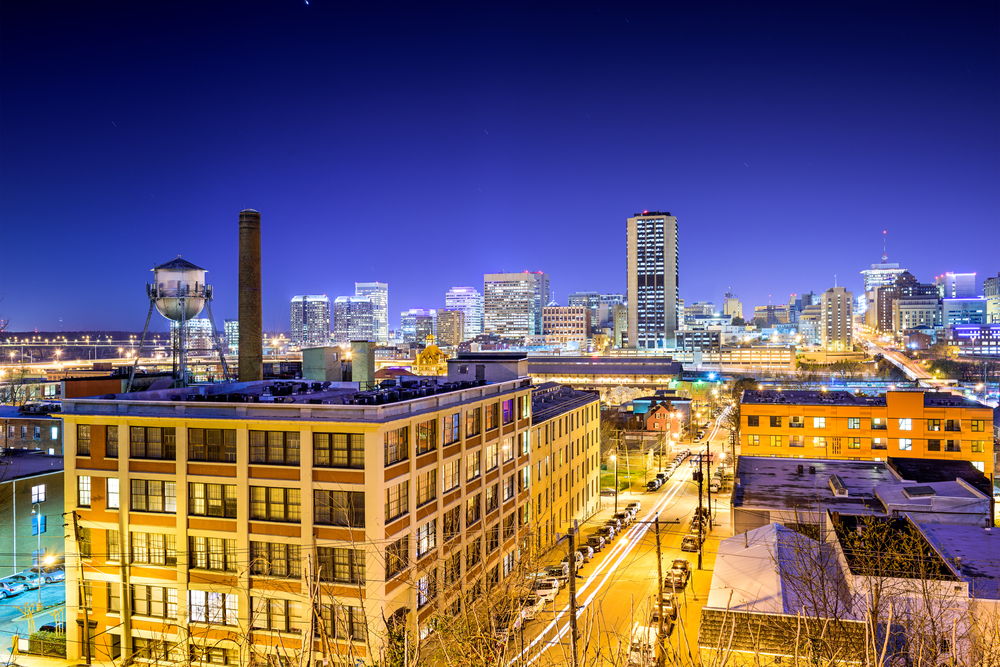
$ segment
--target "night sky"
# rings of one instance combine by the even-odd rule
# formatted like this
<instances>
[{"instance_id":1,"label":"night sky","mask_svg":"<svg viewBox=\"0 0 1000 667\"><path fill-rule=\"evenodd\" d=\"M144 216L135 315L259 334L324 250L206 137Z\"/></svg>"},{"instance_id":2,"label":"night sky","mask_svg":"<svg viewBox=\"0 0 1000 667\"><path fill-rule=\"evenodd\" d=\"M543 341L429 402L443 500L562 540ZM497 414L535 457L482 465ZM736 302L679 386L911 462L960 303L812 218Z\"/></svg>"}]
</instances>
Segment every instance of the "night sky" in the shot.
<instances>
[{"instance_id":1,"label":"night sky","mask_svg":"<svg viewBox=\"0 0 1000 667\"><path fill-rule=\"evenodd\" d=\"M730 285L748 307L840 283L860 292L860 271L882 255L882 230L888 231L888 256L926 281L945 271L978 271L980 280L1000 270L1000 4L970 3L668 3L344 3L325 0L253 2L27 2L0 4L0 291L11 330L141 329L148 305L143 288L151 267L179 255L210 270L217 322L237 315L237 220L241 208L258 208L263 220L264 324L269 331L288 328L290 297L300 293L353 294L354 281L388 281L391 327L406 307L443 307L444 293L452 285L482 286L483 272L545 270L559 303L572 291L625 292L625 218L643 209L669 211L680 219L682 298L720 302Z\"/></svg>"}]
</instances>

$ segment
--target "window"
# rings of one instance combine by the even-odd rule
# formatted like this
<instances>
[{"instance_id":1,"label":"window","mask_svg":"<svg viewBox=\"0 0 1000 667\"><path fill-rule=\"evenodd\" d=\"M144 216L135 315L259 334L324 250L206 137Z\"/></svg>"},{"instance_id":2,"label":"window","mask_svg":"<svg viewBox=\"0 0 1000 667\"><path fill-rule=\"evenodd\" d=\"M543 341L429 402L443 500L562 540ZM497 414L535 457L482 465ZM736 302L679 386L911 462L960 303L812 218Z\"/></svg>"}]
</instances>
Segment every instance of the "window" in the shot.
<instances>
[{"instance_id":1,"label":"window","mask_svg":"<svg viewBox=\"0 0 1000 667\"><path fill-rule=\"evenodd\" d=\"M195 664L228 665L239 665L239 649L233 648L226 648L214 646L200 646L191 644L190 649L190 663Z\"/></svg>"},{"instance_id":2,"label":"window","mask_svg":"<svg viewBox=\"0 0 1000 667\"><path fill-rule=\"evenodd\" d=\"M253 519L284 522L299 523L301 518L301 510L300 501L301 491L297 488L252 487L250 489L250 518Z\"/></svg>"},{"instance_id":3,"label":"window","mask_svg":"<svg viewBox=\"0 0 1000 667\"><path fill-rule=\"evenodd\" d=\"M518 396L518 408L521 419L528 419L531 415L531 403L529 395Z\"/></svg>"},{"instance_id":4,"label":"window","mask_svg":"<svg viewBox=\"0 0 1000 667\"><path fill-rule=\"evenodd\" d=\"M229 462L236 463L236 431L232 429L214 429L188 428L189 448L189 460L196 461Z\"/></svg>"},{"instance_id":5,"label":"window","mask_svg":"<svg viewBox=\"0 0 1000 667\"><path fill-rule=\"evenodd\" d=\"M297 579L301 578L301 570L302 558L300 545L281 542L277 543L250 541L250 572L255 575ZM329 569L324 573L329 577Z\"/></svg>"},{"instance_id":6,"label":"window","mask_svg":"<svg viewBox=\"0 0 1000 667\"><path fill-rule=\"evenodd\" d=\"M416 504L419 507L435 499L437 495L436 490L437 470L436 468L425 473L421 473L417 475L417 493Z\"/></svg>"},{"instance_id":7,"label":"window","mask_svg":"<svg viewBox=\"0 0 1000 667\"><path fill-rule=\"evenodd\" d=\"M941 430L941 423L940 419L927 419L927 431L937 432Z\"/></svg>"},{"instance_id":8,"label":"window","mask_svg":"<svg viewBox=\"0 0 1000 667\"><path fill-rule=\"evenodd\" d=\"M486 552L488 556L499 548L500 538L500 524L497 523L486 529Z\"/></svg>"},{"instance_id":9,"label":"window","mask_svg":"<svg viewBox=\"0 0 1000 667\"><path fill-rule=\"evenodd\" d=\"M107 509L120 509L120 480L117 478L109 478L106 478L107 492Z\"/></svg>"},{"instance_id":10,"label":"window","mask_svg":"<svg viewBox=\"0 0 1000 667\"><path fill-rule=\"evenodd\" d=\"M912 439L899 439L899 451L912 451Z\"/></svg>"},{"instance_id":11,"label":"window","mask_svg":"<svg viewBox=\"0 0 1000 667\"><path fill-rule=\"evenodd\" d=\"M927 451L941 452L941 439L928 439L927 444Z\"/></svg>"},{"instance_id":12,"label":"window","mask_svg":"<svg viewBox=\"0 0 1000 667\"><path fill-rule=\"evenodd\" d=\"M362 607L342 605L322 605L322 616L325 629L328 635L342 640L361 642L367 641L367 621Z\"/></svg>"},{"instance_id":13,"label":"window","mask_svg":"<svg viewBox=\"0 0 1000 667\"><path fill-rule=\"evenodd\" d=\"M417 581L417 604L418 608L422 608L431 601L436 598L437 590L436 568L427 574L421 577Z\"/></svg>"},{"instance_id":14,"label":"window","mask_svg":"<svg viewBox=\"0 0 1000 667\"><path fill-rule=\"evenodd\" d=\"M27 439L28 435L27 436L28 431L28 427L26 426L21 426L21 439Z\"/></svg>"},{"instance_id":15,"label":"window","mask_svg":"<svg viewBox=\"0 0 1000 667\"><path fill-rule=\"evenodd\" d=\"M468 482L480 476L481 472L480 468L481 458L481 451L477 451L467 454L466 459L466 478Z\"/></svg>"},{"instance_id":16,"label":"window","mask_svg":"<svg viewBox=\"0 0 1000 667\"><path fill-rule=\"evenodd\" d=\"M140 616L175 619L177 618L177 590L162 587L134 584L132 588L132 610L135 615Z\"/></svg>"},{"instance_id":17,"label":"window","mask_svg":"<svg viewBox=\"0 0 1000 667\"><path fill-rule=\"evenodd\" d=\"M789 447L794 447L799 448L804 447L805 444L804 437L800 435L793 435L789 437Z\"/></svg>"},{"instance_id":18,"label":"window","mask_svg":"<svg viewBox=\"0 0 1000 667\"><path fill-rule=\"evenodd\" d=\"M443 520L443 539L446 542L461 533L461 507L457 506L444 513Z\"/></svg>"},{"instance_id":19,"label":"window","mask_svg":"<svg viewBox=\"0 0 1000 667\"><path fill-rule=\"evenodd\" d=\"M31 503L40 503L46 501L46 485L42 484L43 485L39 485L31 487Z\"/></svg>"},{"instance_id":20,"label":"window","mask_svg":"<svg viewBox=\"0 0 1000 667\"><path fill-rule=\"evenodd\" d=\"M782 421L781 416L771 416L769 419L770 427L774 428L781 427Z\"/></svg>"},{"instance_id":21,"label":"window","mask_svg":"<svg viewBox=\"0 0 1000 667\"><path fill-rule=\"evenodd\" d=\"M407 480L401 483L393 486L386 489L385 520L388 522L401 516L409 511L408 502L408 492L409 484Z\"/></svg>"},{"instance_id":22,"label":"window","mask_svg":"<svg viewBox=\"0 0 1000 667\"><path fill-rule=\"evenodd\" d=\"M117 458L119 454L118 427L116 426L107 426L105 447L106 451L105 458Z\"/></svg>"},{"instance_id":23,"label":"window","mask_svg":"<svg viewBox=\"0 0 1000 667\"><path fill-rule=\"evenodd\" d=\"M827 441L825 437L813 437L813 446L819 448L825 448L827 445Z\"/></svg>"},{"instance_id":24,"label":"window","mask_svg":"<svg viewBox=\"0 0 1000 667\"><path fill-rule=\"evenodd\" d=\"M313 466L318 467L364 469L364 434L328 433L313 433L313 445L314 455Z\"/></svg>"},{"instance_id":25,"label":"window","mask_svg":"<svg viewBox=\"0 0 1000 667\"><path fill-rule=\"evenodd\" d=\"M91 504L91 476L78 476L78 506L83 507L89 507Z\"/></svg>"},{"instance_id":26,"label":"window","mask_svg":"<svg viewBox=\"0 0 1000 667\"><path fill-rule=\"evenodd\" d=\"M147 427L135 426L130 428L130 457L141 459L175 460L175 428Z\"/></svg>"},{"instance_id":27,"label":"window","mask_svg":"<svg viewBox=\"0 0 1000 667\"><path fill-rule=\"evenodd\" d=\"M759 427L759 423L760 419L759 416L747 416L748 423L747 423L748 427Z\"/></svg>"},{"instance_id":28,"label":"window","mask_svg":"<svg viewBox=\"0 0 1000 667\"><path fill-rule=\"evenodd\" d=\"M172 641L156 639L149 639L133 636L132 641L134 652L134 657L157 664L162 663L182 663L184 659L184 653L183 646L179 646Z\"/></svg>"},{"instance_id":29,"label":"window","mask_svg":"<svg viewBox=\"0 0 1000 667\"><path fill-rule=\"evenodd\" d=\"M198 516L210 516L236 518L238 502L236 485L228 485L204 483L189 483L189 515Z\"/></svg>"},{"instance_id":30,"label":"window","mask_svg":"<svg viewBox=\"0 0 1000 667\"><path fill-rule=\"evenodd\" d=\"M107 610L110 612L120 613L121 608L120 601L120 593L119 584L112 582L108 582L107 587Z\"/></svg>"},{"instance_id":31,"label":"window","mask_svg":"<svg viewBox=\"0 0 1000 667\"><path fill-rule=\"evenodd\" d=\"M945 423L945 431L950 431L957 432L961 431L960 420L954 419L948 419Z\"/></svg>"},{"instance_id":32,"label":"window","mask_svg":"<svg viewBox=\"0 0 1000 667\"><path fill-rule=\"evenodd\" d=\"M515 533L515 514L510 514L503 519L503 539L508 539L513 537Z\"/></svg>"},{"instance_id":33,"label":"window","mask_svg":"<svg viewBox=\"0 0 1000 667\"><path fill-rule=\"evenodd\" d=\"M972 466L981 472L985 472L985 463L981 461L973 461L971 462Z\"/></svg>"},{"instance_id":34,"label":"window","mask_svg":"<svg viewBox=\"0 0 1000 667\"><path fill-rule=\"evenodd\" d=\"M477 407L470 410L466 411L466 434L465 432L466 438L481 434L481 408Z\"/></svg>"},{"instance_id":35,"label":"window","mask_svg":"<svg viewBox=\"0 0 1000 667\"><path fill-rule=\"evenodd\" d=\"M487 515L496 510L499 506L499 484L494 484L494 485L487 487L485 493L485 512Z\"/></svg>"},{"instance_id":36,"label":"window","mask_svg":"<svg viewBox=\"0 0 1000 667\"><path fill-rule=\"evenodd\" d=\"M469 527L479 521L481 517L481 499L480 494L477 494L467 499L466 506L466 526Z\"/></svg>"},{"instance_id":37,"label":"window","mask_svg":"<svg viewBox=\"0 0 1000 667\"><path fill-rule=\"evenodd\" d=\"M45 515L36 514L32 516L32 535L38 535L46 533L47 529L47 521Z\"/></svg>"},{"instance_id":38,"label":"window","mask_svg":"<svg viewBox=\"0 0 1000 667\"><path fill-rule=\"evenodd\" d=\"M946 440L945 445L945 452L961 452L960 440Z\"/></svg>"},{"instance_id":39,"label":"window","mask_svg":"<svg viewBox=\"0 0 1000 667\"><path fill-rule=\"evenodd\" d=\"M408 459L408 427L402 427L397 429L393 429L386 432L384 437L385 465L390 465Z\"/></svg>"},{"instance_id":40,"label":"window","mask_svg":"<svg viewBox=\"0 0 1000 667\"><path fill-rule=\"evenodd\" d=\"M314 490L314 523L361 528L365 527L365 501L364 492Z\"/></svg>"},{"instance_id":41,"label":"window","mask_svg":"<svg viewBox=\"0 0 1000 667\"><path fill-rule=\"evenodd\" d=\"M817 429L825 429L826 425L826 421L825 417L813 417L813 427Z\"/></svg>"},{"instance_id":42,"label":"window","mask_svg":"<svg viewBox=\"0 0 1000 667\"><path fill-rule=\"evenodd\" d=\"M216 571L236 571L236 539L228 539L194 536L189 536L189 553L188 564L190 568L206 569Z\"/></svg>"},{"instance_id":43,"label":"window","mask_svg":"<svg viewBox=\"0 0 1000 667\"><path fill-rule=\"evenodd\" d=\"M342 547L317 547L317 559L318 577L322 581L341 583L364 583L366 579L365 552L357 549Z\"/></svg>"},{"instance_id":44,"label":"window","mask_svg":"<svg viewBox=\"0 0 1000 667\"><path fill-rule=\"evenodd\" d=\"M416 451L417 455L437 449L437 421L433 419L428 421L418 424L416 430Z\"/></svg>"},{"instance_id":45,"label":"window","mask_svg":"<svg viewBox=\"0 0 1000 667\"><path fill-rule=\"evenodd\" d=\"M511 461L514 459L514 440L513 436L503 437L501 444L501 460L503 464Z\"/></svg>"},{"instance_id":46,"label":"window","mask_svg":"<svg viewBox=\"0 0 1000 667\"><path fill-rule=\"evenodd\" d=\"M860 449L861 445L861 439L856 437L852 437L847 439L847 445L848 449Z\"/></svg>"},{"instance_id":47,"label":"window","mask_svg":"<svg viewBox=\"0 0 1000 667\"><path fill-rule=\"evenodd\" d=\"M510 500L514 497L514 475L511 475L503 480L503 488L502 492L503 496L503 502L507 503L506 502Z\"/></svg>"},{"instance_id":48,"label":"window","mask_svg":"<svg viewBox=\"0 0 1000 667\"><path fill-rule=\"evenodd\" d=\"M459 486L460 482L460 463L458 459L445 463L443 470L443 489L445 493Z\"/></svg>"},{"instance_id":49,"label":"window","mask_svg":"<svg viewBox=\"0 0 1000 667\"><path fill-rule=\"evenodd\" d=\"M386 551L386 580L390 579L407 567L409 563L408 557L409 553L409 536L407 535L388 545Z\"/></svg>"},{"instance_id":50,"label":"window","mask_svg":"<svg viewBox=\"0 0 1000 667\"><path fill-rule=\"evenodd\" d=\"M238 624L238 596L234 594L228 594L204 591L193 590L189 592L189 616L191 622L208 623L233 626Z\"/></svg>"},{"instance_id":51,"label":"window","mask_svg":"<svg viewBox=\"0 0 1000 667\"><path fill-rule=\"evenodd\" d=\"M770 447L781 447L783 443L782 440L782 436L772 435L770 438Z\"/></svg>"},{"instance_id":52,"label":"window","mask_svg":"<svg viewBox=\"0 0 1000 667\"><path fill-rule=\"evenodd\" d=\"M760 443L760 435L749 435L748 438L748 446L758 446Z\"/></svg>"},{"instance_id":53,"label":"window","mask_svg":"<svg viewBox=\"0 0 1000 667\"><path fill-rule=\"evenodd\" d=\"M800 416L792 416L789 420L789 428L804 428L804 417Z\"/></svg>"},{"instance_id":54,"label":"window","mask_svg":"<svg viewBox=\"0 0 1000 667\"><path fill-rule=\"evenodd\" d=\"M444 438L444 445L448 445L458 441L460 437L460 413L444 416L443 436Z\"/></svg>"},{"instance_id":55,"label":"window","mask_svg":"<svg viewBox=\"0 0 1000 667\"><path fill-rule=\"evenodd\" d=\"M526 456L530 454L530 433L527 431L522 431L518 436L521 443L520 452L521 455Z\"/></svg>"},{"instance_id":56,"label":"window","mask_svg":"<svg viewBox=\"0 0 1000 667\"><path fill-rule=\"evenodd\" d=\"M433 519L417 529L417 557L419 558L425 555L430 551L436 548L437 520Z\"/></svg>"},{"instance_id":57,"label":"window","mask_svg":"<svg viewBox=\"0 0 1000 667\"><path fill-rule=\"evenodd\" d=\"M971 432L985 432L985 420L971 420Z\"/></svg>"},{"instance_id":58,"label":"window","mask_svg":"<svg viewBox=\"0 0 1000 667\"><path fill-rule=\"evenodd\" d=\"M131 532L130 537L130 557L132 563L160 565L177 565L176 536L169 534L160 534Z\"/></svg>"},{"instance_id":59,"label":"window","mask_svg":"<svg viewBox=\"0 0 1000 667\"><path fill-rule=\"evenodd\" d=\"M898 421L898 429L904 431L908 431L912 430L912 418L900 418Z\"/></svg>"},{"instance_id":60,"label":"window","mask_svg":"<svg viewBox=\"0 0 1000 667\"><path fill-rule=\"evenodd\" d=\"M121 557L121 553L120 534L118 530L109 530L106 532L108 560L111 561L120 561Z\"/></svg>"},{"instance_id":61,"label":"window","mask_svg":"<svg viewBox=\"0 0 1000 667\"><path fill-rule=\"evenodd\" d=\"M487 444L485 448L486 463L485 464L486 472L489 472L497 468L499 464L498 447L498 442L492 442L494 443Z\"/></svg>"},{"instance_id":62,"label":"window","mask_svg":"<svg viewBox=\"0 0 1000 667\"><path fill-rule=\"evenodd\" d=\"M985 441L971 441L971 451L975 453L981 453L985 452Z\"/></svg>"},{"instance_id":63,"label":"window","mask_svg":"<svg viewBox=\"0 0 1000 667\"><path fill-rule=\"evenodd\" d=\"M299 604L284 600L254 596L250 598L252 612L251 627L258 629L263 629L282 632L300 632L295 626L299 619Z\"/></svg>"},{"instance_id":64,"label":"window","mask_svg":"<svg viewBox=\"0 0 1000 667\"><path fill-rule=\"evenodd\" d=\"M507 578L513 571L516 561L516 553L512 551L504 555L502 561L504 579Z\"/></svg>"},{"instance_id":65,"label":"window","mask_svg":"<svg viewBox=\"0 0 1000 667\"><path fill-rule=\"evenodd\" d=\"M871 448L874 450L883 450L887 449L886 439L881 438L872 438Z\"/></svg>"},{"instance_id":66,"label":"window","mask_svg":"<svg viewBox=\"0 0 1000 667\"><path fill-rule=\"evenodd\" d=\"M40 550L32 550L32 565L37 566L42 565L46 558L47 547Z\"/></svg>"},{"instance_id":67,"label":"window","mask_svg":"<svg viewBox=\"0 0 1000 667\"><path fill-rule=\"evenodd\" d=\"M460 580L462 567L461 562L461 552L457 551L446 558L444 568L444 581L447 586Z\"/></svg>"},{"instance_id":68,"label":"window","mask_svg":"<svg viewBox=\"0 0 1000 667\"><path fill-rule=\"evenodd\" d=\"M497 403L491 403L485 407L485 419L486 423L485 427L486 431L490 431L499 427L499 407Z\"/></svg>"},{"instance_id":69,"label":"window","mask_svg":"<svg viewBox=\"0 0 1000 667\"><path fill-rule=\"evenodd\" d=\"M466 545L466 569L469 570L480 562L482 557L482 537L478 537Z\"/></svg>"},{"instance_id":70,"label":"window","mask_svg":"<svg viewBox=\"0 0 1000 667\"><path fill-rule=\"evenodd\" d=\"M502 402L502 416L504 425L513 423L515 417L514 412L514 399L509 399Z\"/></svg>"},{"instance_id":71,"label":"window","mask_svg":"<svg viewBox=\"0 0 1000 667\"><path fill-rule=\"evenodd\" d=\"M848 418L848 429L860 429L860 418Z\"/></svg>"},{"instance_id":72,"label":"window","mask_svg":"<svg viewBox=\"0 0 1000 667\"><path fill-rule=\"evenodd\" d=\"M91 440L90 425L82 424L77 424L77 456L90 456L91 448L90 450Z\"/></svg>"},{"instance_id":73,"label":"window","mask_svg":"<svg viewBox=\"0 0 1000 667\"><path fill-rule=\"evenodd\" d=\"M872 418L871 423L871 428L874 430L885 430L887 427L887 420L884 418Z\"/></svg>"},{"instance_id":74,"label":"window","mask_svg":"<svg viewBox=\"0 0 1000 667\"><path fill-rule=\"evenodd\" d=\"M277 465L300 465L300 433L296 431L249 431L250 463Z\"/></svg>"}]
</instances>

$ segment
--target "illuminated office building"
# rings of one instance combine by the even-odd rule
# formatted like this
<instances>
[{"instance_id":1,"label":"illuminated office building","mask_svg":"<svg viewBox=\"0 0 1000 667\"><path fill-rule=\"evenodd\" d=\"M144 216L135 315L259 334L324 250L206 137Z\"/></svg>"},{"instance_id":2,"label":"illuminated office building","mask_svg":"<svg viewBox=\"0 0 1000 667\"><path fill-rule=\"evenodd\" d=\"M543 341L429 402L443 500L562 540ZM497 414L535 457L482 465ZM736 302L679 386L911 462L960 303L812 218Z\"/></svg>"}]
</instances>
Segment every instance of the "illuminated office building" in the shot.
<instances>
[{"instance_id":1,"label":"illuminated office building","mask_svg":"<svg viewBox=\"0 0 1000 667\"><path fill-rule=\"evenodd\" d=\"M678 324L679 272L678 230L677 218L669 213L651 212L647 211L627 219L627 265L628 347L635 349L661 349L673 347Z\"/></svg>"}]
</instances>

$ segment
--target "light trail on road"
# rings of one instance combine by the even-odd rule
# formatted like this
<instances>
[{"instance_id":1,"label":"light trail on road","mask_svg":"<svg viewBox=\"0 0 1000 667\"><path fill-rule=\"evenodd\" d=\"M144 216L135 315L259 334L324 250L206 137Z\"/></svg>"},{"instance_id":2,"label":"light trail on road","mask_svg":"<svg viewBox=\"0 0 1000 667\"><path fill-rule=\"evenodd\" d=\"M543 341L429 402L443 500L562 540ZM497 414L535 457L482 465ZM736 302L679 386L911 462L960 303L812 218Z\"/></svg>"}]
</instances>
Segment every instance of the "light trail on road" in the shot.
<instances>
[{"instance_id":1,"label":"light trail on road","mask_svg":"<svg viewBox=\"0 0 1000 667\"><path fill-rule=\"evenodd\" d=\"M611 549L607 556L577 589L578 600L582 593L594 583L603 571L607 570L600 582L582 604L577 604L577 617L579 617L602 590L608 580L649 531L654 522L647 519L633 525ZM507 663L508 667L518 664L530 665L544 654L546 650L558 644L570 629L569 618L560 626L561 620L571 612L568 603L532 641ZM689 461L668 493L655 502L647 517L655 519L685 486L688 480L684 476L693 468ZM727 406L714 422L713 430L706 440L710 443L718 433L721 423L729 409ZM542 645L536 653L525 661L525 656L544 641ZM547 641L543 639L556 627L556 635Z\"/></svg>"}]
</instances>

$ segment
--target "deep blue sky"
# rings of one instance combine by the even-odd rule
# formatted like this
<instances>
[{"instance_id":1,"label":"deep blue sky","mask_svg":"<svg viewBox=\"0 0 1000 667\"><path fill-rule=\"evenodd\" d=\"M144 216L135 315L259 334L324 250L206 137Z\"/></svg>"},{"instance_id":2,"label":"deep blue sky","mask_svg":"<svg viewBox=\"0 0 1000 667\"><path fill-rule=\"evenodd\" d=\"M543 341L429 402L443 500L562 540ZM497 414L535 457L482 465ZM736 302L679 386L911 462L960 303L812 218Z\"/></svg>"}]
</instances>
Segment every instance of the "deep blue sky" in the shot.
<instances>
[{"instance_id":1,"label":"deep blue sky","mask_svg":"<svg viewBox=\"0 0 1000 667\"><path fill-rule=\"evenodd\" d=\"M681 3L629 4L577 3L344 3L290 0L267 3L165 2L4 2L0 11L0 289L12 330L142 329L149 268L178 254L211 270L218 319L237 316L237 218L240 208L258 208L263 218L264 323L269 330L287 327L289 299L299 293L351 294L354 281L388 281L392 326L403 308L440 306L450 285L481 285L484 271L546 270L557 300L576 290L625 291L625 217L643 209L670 210L681 227L681 295L689 301L715 300L731 285L748 307L840 283L859 290L861 269L878 259L886 229L890 256L924 280L947 270L979 272L979 280L1000 270L1000 10L997 3Z\"/></svg>"}]
</instances>

